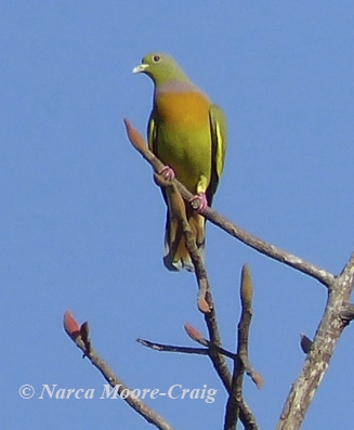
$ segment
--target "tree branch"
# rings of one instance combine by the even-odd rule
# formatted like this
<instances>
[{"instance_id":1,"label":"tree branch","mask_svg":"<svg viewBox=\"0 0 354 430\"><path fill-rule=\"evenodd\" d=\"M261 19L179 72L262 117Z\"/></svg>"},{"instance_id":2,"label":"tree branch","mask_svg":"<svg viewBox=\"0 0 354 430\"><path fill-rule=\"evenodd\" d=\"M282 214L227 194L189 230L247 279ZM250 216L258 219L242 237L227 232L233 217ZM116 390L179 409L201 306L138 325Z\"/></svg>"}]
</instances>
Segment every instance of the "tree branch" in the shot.
<instances>
[{"instance_id":1,"label":"tree branch","mask_svg":"<svg viewBox=\"0 0 354 430\"><path fill-rule=\"evenodd\" d=\"M245 371L249 375L256 384L259 389L262 384L262 379L260 375L252 369L248 356L249 331L253 312L252 307L253 286L250 272L248 266L244 265L242 269L240 286L241 308L241 314L238 326L237 347L237 353L235 357L232 382L232 388L227 402L224 426L224 430L235 430L239 414L240 406L243 399L242 389L244 376Z\"/></svg>"},{"instance_id":2,"label":"tree branch","mask_svg":"<svg viewBox=\"0 0 354 430\"><path fill-rule=\"evenodd\" d=\"M328 367L336 345L344 329L348 323L348 319L342 317L349 311L351 313L350 320L353 313L354 307L348 301L353 290L354 286L354 252L339 276L332 285L328 292L328 297L324 314L319 325L314 339L309 350L302 370L298 378L292 386L282 412L277 426L277 430L299 430L307 410L320 383Z\"/></svg>"},{"instance_id":3,"label":"tree branch","mask_svg":"<svg viewBox=\"0 0 354 430\"><path fill-rule=\"evenodd\" d=\"M269 244L253 235L240 228L209 207L202 213L209 221L218 226L226 232L240 241L261 253L275 260L283 263L316 279L328 288L333 283L335 278L331 273L308 262L303 259L274 246ZM148 148L143 137L130 123L127 119L124 119L128 137L134 147L153 168L156 173L160 172L164 165ZM188 201L194 196L179 182L175 179L173 182L177 187L184 199Z\"/></svg>"},{"instance_id":4,"label":"tree branch","mask_svg":"<svg viewBox=\"0 0 354 430\"><path fill-rule=\"evenodd\" d=\"M158 343L149 341L144 339L139 338L135 340L142 345L146 347L157 351L164 352L172 352L189 354L210 355L210 350L213 349L219 353L225 356L234 360L236 356L236 354L215 345L208 341L209 340L204 339L205 343L208 347L206 348L197 348L187 347L172 345Z\"/></svg>"},{"instance_id":5,"label":"tree branch","mask_svg":"<svg viewBox=\"0 0 354 430\"><path fill-rule=\"evenodd\" d=\"M166 352L174 352L181 353L190 354L209 355L209 350L206 348L201 348L183 347L179 346L169 345L153 342L143 339L139 338L135 340L142 345L149 348L157 351Z\"/></svg>"},{"instance_id":6,"label":"tree branch","mask_svg":"<svg viewBox=\"0 0 354 430\"><path fill-rule=\"evenodd\" d=\"M173 430L173 428L166 422L164 418L157 413L143 402L137 398L135 398L130 394L126 396L125 394L134 391L129 388L117 377L109 366L96 352L92 347L92 341L89 339L88 326L86 322L80 328L69 310L64 316L64 328L69 337L74 341L76 345L83 353L83 357L87 357L91 362L101 373L106 381L114 388L124 401L147 421L152 424L157 428L161 430Z\"/></svg>"}]
</instances>

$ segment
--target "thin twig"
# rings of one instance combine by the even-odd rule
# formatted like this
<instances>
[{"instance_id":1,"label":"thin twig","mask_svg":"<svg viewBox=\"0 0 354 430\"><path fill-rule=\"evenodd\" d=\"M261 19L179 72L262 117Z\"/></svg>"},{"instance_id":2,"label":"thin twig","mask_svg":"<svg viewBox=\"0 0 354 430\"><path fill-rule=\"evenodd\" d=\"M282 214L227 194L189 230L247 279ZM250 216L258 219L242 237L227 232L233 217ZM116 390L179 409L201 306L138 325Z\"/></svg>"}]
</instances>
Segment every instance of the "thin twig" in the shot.
<instances>
[{"instance_id":1,"label":"thin twig","mask_svg":"<svg viewBox=\"0 0 354 430\"><path fill-rule=\"evenodd\" d=\"M244 265L242 269L240 287L241 309L241 314L237 332L237 354L234 361L234 365L232 381L232 388L227 402L224 425L224 430L235 430L239 414L240 406L243 399L242 388L244 375L245 371L249 375L259 388L262 383L262 379L260 375L252 369L248 356L249 331L252 317L252 305L253 287L250 272L248 266Z\"/></svg>"},{"instance_id":2,"label":"thin twig","mask_svg":"<svg viewBox=\"0 0 354 430\"><path fill-rule=\"evenodd\" d=\"M208 348L199 348L187 347L172 345L158 343L149 341L144 339L139 338L135 340L142 345L151 349L162 352L173 352L189 354L193 354L206 355L210 356L210 350L214 350L219 353L225 356L234 360L236 356L236 354L217 346L206 340L206 344L208 345Z\"/></svg>"},{"instance_id":3,"label":"thin twig","mask_svg":"<svg viewBox=\"0 0 354 430\"><path fill-rule=\"evenodd\" d=\"M109 366L96 352L93 348L91 339L89 337L88 325L85 322L81 327L84 332L85 342L83 340L79 332L69 327L66 318L69 317L71 326L73 326L73 316L66 313L64 320L64 326L66 331L70 338L74 341L76 345L83 353L83 357L87 357L91 362L101 373L105 379L109 384L122 399L148 422L161 430L173 430L173 428L167 423L163 417L158 414L143 402L130 394L134 391L127 386L117 377ZM89 349L87 348L89 344Z\"/></svg>"},{"instance_id":4,"label":"thin twig","mask_svg":"<svg viewBox=\"0 0 354 430\"><path fill-rule=\"evenodd\" d=\"M316 279L327 287L331 286L336 278L330 272L318 267L295 255L287 252L258 238L237 226L210 207L203 212L203 216L211 222L219 227L229 234L242 242L246 245L275 260L283 263L291 267ZM148 148L142 136L130 123L126 118L124 121L126 127L128 138L134 147L146 160L152 166L156 173L160 172L164 165ZM179 182L175 179L173 182L177 187L184 199L188 201L194 196Z\"/></svg>"},{"instance_id":5,"label":"thin twig","mask_svg":"<svg viewBox=\"0 0 354 430\"><path fill-rule=\"evenodd\" d=\"M242 267L241 280L240 292L241 304L241 315L238 327L238 342L237 353L243 365L244 370L248 376L249 376L259 389L262 387L263 381L261 375L252 368L249 358L248 350L250 326L253 314L252 306L253 290L253 285L250 270L247 264Z\"/></svg>"},{"instance_id":6,"label":"thin twig","mask_svg":"<svg viewBox=\"0 0 354 430\"><path fill-rule=\"evenodd\" d=\"M243 398L242 393L242 388L244 373L244 368L241 360L238 355L234 362L234 366L233 370L231 391L230 391L226 405L225 411L224 424L224 430L235 430L236 428L240 413L240 402Z\"/></svg>"},{"instance_id":7,"label":"thin twig","mask_svg":"<svg viewBox=\"0 0 354 430\"><path fill-rule=\"evenodd\" d=\"M206 348L200 348L186 347L171 345L169 345L153 342L143 339L139 338L135 340L142 345L149 348L157 351L166 352L175 352L179 353L190 354L209 355L209 350Z\"/></svg>"}]
</instances>

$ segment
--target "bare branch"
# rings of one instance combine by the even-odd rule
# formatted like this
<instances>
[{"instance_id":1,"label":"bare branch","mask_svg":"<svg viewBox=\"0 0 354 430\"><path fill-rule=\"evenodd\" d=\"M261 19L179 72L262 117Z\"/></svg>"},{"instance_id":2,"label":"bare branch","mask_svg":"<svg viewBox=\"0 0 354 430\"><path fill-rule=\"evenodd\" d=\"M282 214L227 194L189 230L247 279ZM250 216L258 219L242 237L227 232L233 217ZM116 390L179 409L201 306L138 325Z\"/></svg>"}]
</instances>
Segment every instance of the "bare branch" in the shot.
<instances>
[{"instance_id":1,"label":"bare branch","mask_svg":"<svg viewBox=\"0 0 354 430\"><path fill-rule=\"evenodd\" d=\"M259 428L255 418L252 412L244 400L245 399L241 399L239 403L239 415L240 419L244 426L244 430L259 430Z\"/></svg>"},{"instance_id":2,"label":"bare branch","mask_svg":"<svg viewBox=\"0 0 354 430\"><path fill-rule=\"evenodd\" d=\"M226 409L224 425L224 430L232 430L236 429L237 422L239 415L239 401L243 398L242 393L242 388L245 369L244 361L248 363L248 333L250 325L252 313L251 306L253 291L251 279L247 266L244 266L242 270L240 287L241 307L242 307L240 319L237 332L237 357L234 362L232 382L232 388L226 405Z\"/></svg>"},{"instance_id":3,"label":"bare branch","mask_svg":"<svg viewBox=\"0 0 354 430\"><path fill-rule=\"evenodd\" d=\"M283 263L291 267L316 279L327 287L333 284L335 278L331 273L308 262L303 259L274 246L269 244L253 235L240 228L209 207L202 213L209 221L218 226L226 232L240 241L261 253L275 260ZM134 147L146 160L152 166L156 173L160 172L164 165L148 148L142 136L130 123L126 118L124 121L127 131L128 138ZM188 201L194 196L179 182L175 179L173 182L177 187L184 199Z\"/></svg>"},{"instance_id":4,"label":"bare branch","mask_svg":"<svg viewBox=\"0 0 354 430\"><path fill-rule=\"evenodd\" d=\"M209 355L209 350L206 348L199 348L185 347L179 346L169 345L153 342L151 342L147 340L139 338L135 340L142 345L149 348L157 351L166 352L174 352L181 353L190 354Z\"/></svg>"},{"instance_id":5,"label":"bare branch","mask_svg":"<svg viewBox=\"0 0 354 430\"><path fill-rule=\"evenodd\" d=\"M336 344L343 330L344 326L343 322L339 317L339 312L341 305L337 294L330 293L325 312L319 326L311 348L307 356L302 370L298 378L292 386L279 420L277 430L296 430L300 428L306 412L321 381L327 369Z\"/></svg>"},{"instance_id":6,"label":"bare branch","mask_svg":"<svg viewBox=\"0 0 354 430\"><path fill-rule=\"evenodd\" d=\"M173 430L173 428L158 414L143 402L131 395L133 390L128 387L117 377L109 366L96 352L92 347L92 343L89 337L88 325L85 322L81 327L82 331L84 332L85 342L84 342L80 333L78 333L76 329L78 325L70 312L69 316L66 312L64 319L64 324L65 330L70 338L74 341L77 347L83 352L83 356L88 358L91 362L101 373L110 386L116 390L123 400L147 421L152 424L157 428L161 430ZM86 348L89 344L89 349Z\"/></svg>"},{"instance_id":7,"label":"bare branch","mask_svg":"<svg viewBox=\"0 0 354 430\"><path fill-rule=\"evenodd\" d=\"M251 275L248 265L244 265L242 269L240 293L242 308L240 320L238 328L238 346L237 353L240 358L244 369L247 375L251 377L252 381L256 384L257 388L261 388L263 383L261 375L256 372L251 366L248 355L249 333L253 312L252 308L253 286Z\"/></svg>"},{"instance_id":8,"label":"bare branch","mask_svg":"<svg viewBox=\"0 0 354 430\"><path fill-rule=\"evenodd\" d=\"M262 384L262 379L260 375L252 369L248 356L249 331L253 312L252 307L253 286L250 272L248 266L244 265L242 269L240 287L240 293L242 309L240 319L238 326L237 347L237 354L234 361L234 365L232 381L232 388L227 402L224 426L224 430L235 430L239 414L240 407L242 404L243 397L242 390L244 374L246 372L252 379L259 389Z\"/></svg>"},{"instance_id":9,"label":"bare branch","mask_svg":"<svg viewBox=\"0 0 354 430\"><path fill-rule=\"evenodd\" d=\"M347 312L353 312L354 307L348 303L349 299L354 287L354 252L340 274L329 290L328 298L324 314L319 325L314 339L307 356L302 370L298 378L292 386L278 423L277 430L295 430L299 429L309 406L318 387L328 367L336 345L344 329L348 325L348 320L342 316Z\"/></svg>"},{"instance_id":10,"label":"bare branch","mask_svg":"<svg viewBox=\"0 0 354 430\"><path fill-rule=\"evenodd\" d=\"M299 257L285 251L260 239L237 226L215 211L209 208L207 208L203 215L214 224L218 226L228 233L248 246L269 257L275 260L285 264L295 269L316 279L328 288L334 281L334 276L330 273Z\"/></svg>"},{"instance_id":11,"label":"bare branch","mask_svg":"<svg viewBox=\"0 0 354 430\"><path fill-rule=\"evenodd\" d=\"M215 348L216 351L230 358L234 359L237 355L220 347L213 346L210 342L206 341L210 345L210 348L198 348L178 346L174 345L163 344L149 341L144 339L139 338L135 340L142 345L151 349L162 352L173 352L189 354L210 355L210 349L211 348Z\"/></svg>"}]
</instances>

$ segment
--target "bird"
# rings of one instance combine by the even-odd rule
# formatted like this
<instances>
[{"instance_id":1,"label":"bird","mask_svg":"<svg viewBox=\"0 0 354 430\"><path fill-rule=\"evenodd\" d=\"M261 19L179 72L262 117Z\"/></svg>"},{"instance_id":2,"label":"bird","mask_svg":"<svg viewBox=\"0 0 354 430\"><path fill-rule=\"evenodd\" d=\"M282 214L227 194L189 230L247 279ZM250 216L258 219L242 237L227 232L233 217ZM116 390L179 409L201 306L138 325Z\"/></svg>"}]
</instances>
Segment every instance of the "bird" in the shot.
<instances>
[{"instance_id":1,"label":"bird","mask_svg":"<svg viewBox=\"0 0 354 430\"><path fill-rule=\"evenodd\" d=\"M147 132L148 147L166 166L159 172L167 180L178 179L194 196L190 201L197 201L198 210L194 210L190 202L185 202L186 217L193 232L198 249L204 260L205 234L205 219L202 214L211 204L223 171L227 142L227 134L226 119L222 109L211 101L207 94L196 86L172 57L163 53L153 52L144 56L140 65L133 69L133 73L143 73L152 79L154 85L153 104L148 123ZM169 208L166 193L162 190L167 207L167 213L165 230L164 263L169 271L178 271L184 268L188 271L195 271L190 255L186 247L180 224Z\"/></svg>"}]
</instances>

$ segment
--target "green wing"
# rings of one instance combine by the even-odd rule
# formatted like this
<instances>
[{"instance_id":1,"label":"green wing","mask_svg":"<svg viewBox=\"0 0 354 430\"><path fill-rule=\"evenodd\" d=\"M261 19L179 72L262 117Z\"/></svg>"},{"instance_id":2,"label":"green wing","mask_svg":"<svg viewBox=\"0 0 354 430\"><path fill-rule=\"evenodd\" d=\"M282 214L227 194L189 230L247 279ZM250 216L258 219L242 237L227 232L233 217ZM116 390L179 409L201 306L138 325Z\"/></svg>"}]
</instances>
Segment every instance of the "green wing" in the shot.
<instances>
[{"instance_id":1,"label":"green wing","mask_svg":"<svg viewBox=\"0 0 354 430\"><path fill-rule=\"evenodd\" d=\"M216 191L223 170L226 150L227 146L227 135L226 118L221 108L214 104L212 104L209 112L212 147L212 171L210 183L206 193L209 205L212 203L212 198Z\"/></svg>"},{"instance_id":2,"label":"green wing","mask_svg":"<svg viewBox=\"0 0 354 430\"><path fill-rule=\"evenodd\" d=\"M150 151L152 151L157 157L157 128L155 111L153 110L152 109L148 123L147 131L148 147Z\"/></svg>"},{"instance_id":3,"label":"green wing","mask_svg":"<svg viewBox=\"0 0 354 430\"><path fill-rule=\"evenodd\" d=\"M152 111L149 118L147 129L147 133L148 147L151 152L158 157L158 144L157 140L158 130L157 121L156 117L155 110L152 110ZM168 203L166 193L164 189L165 188L161 188L161 191L166 204L168 207Z\"/></svg>"}]
</instances>

